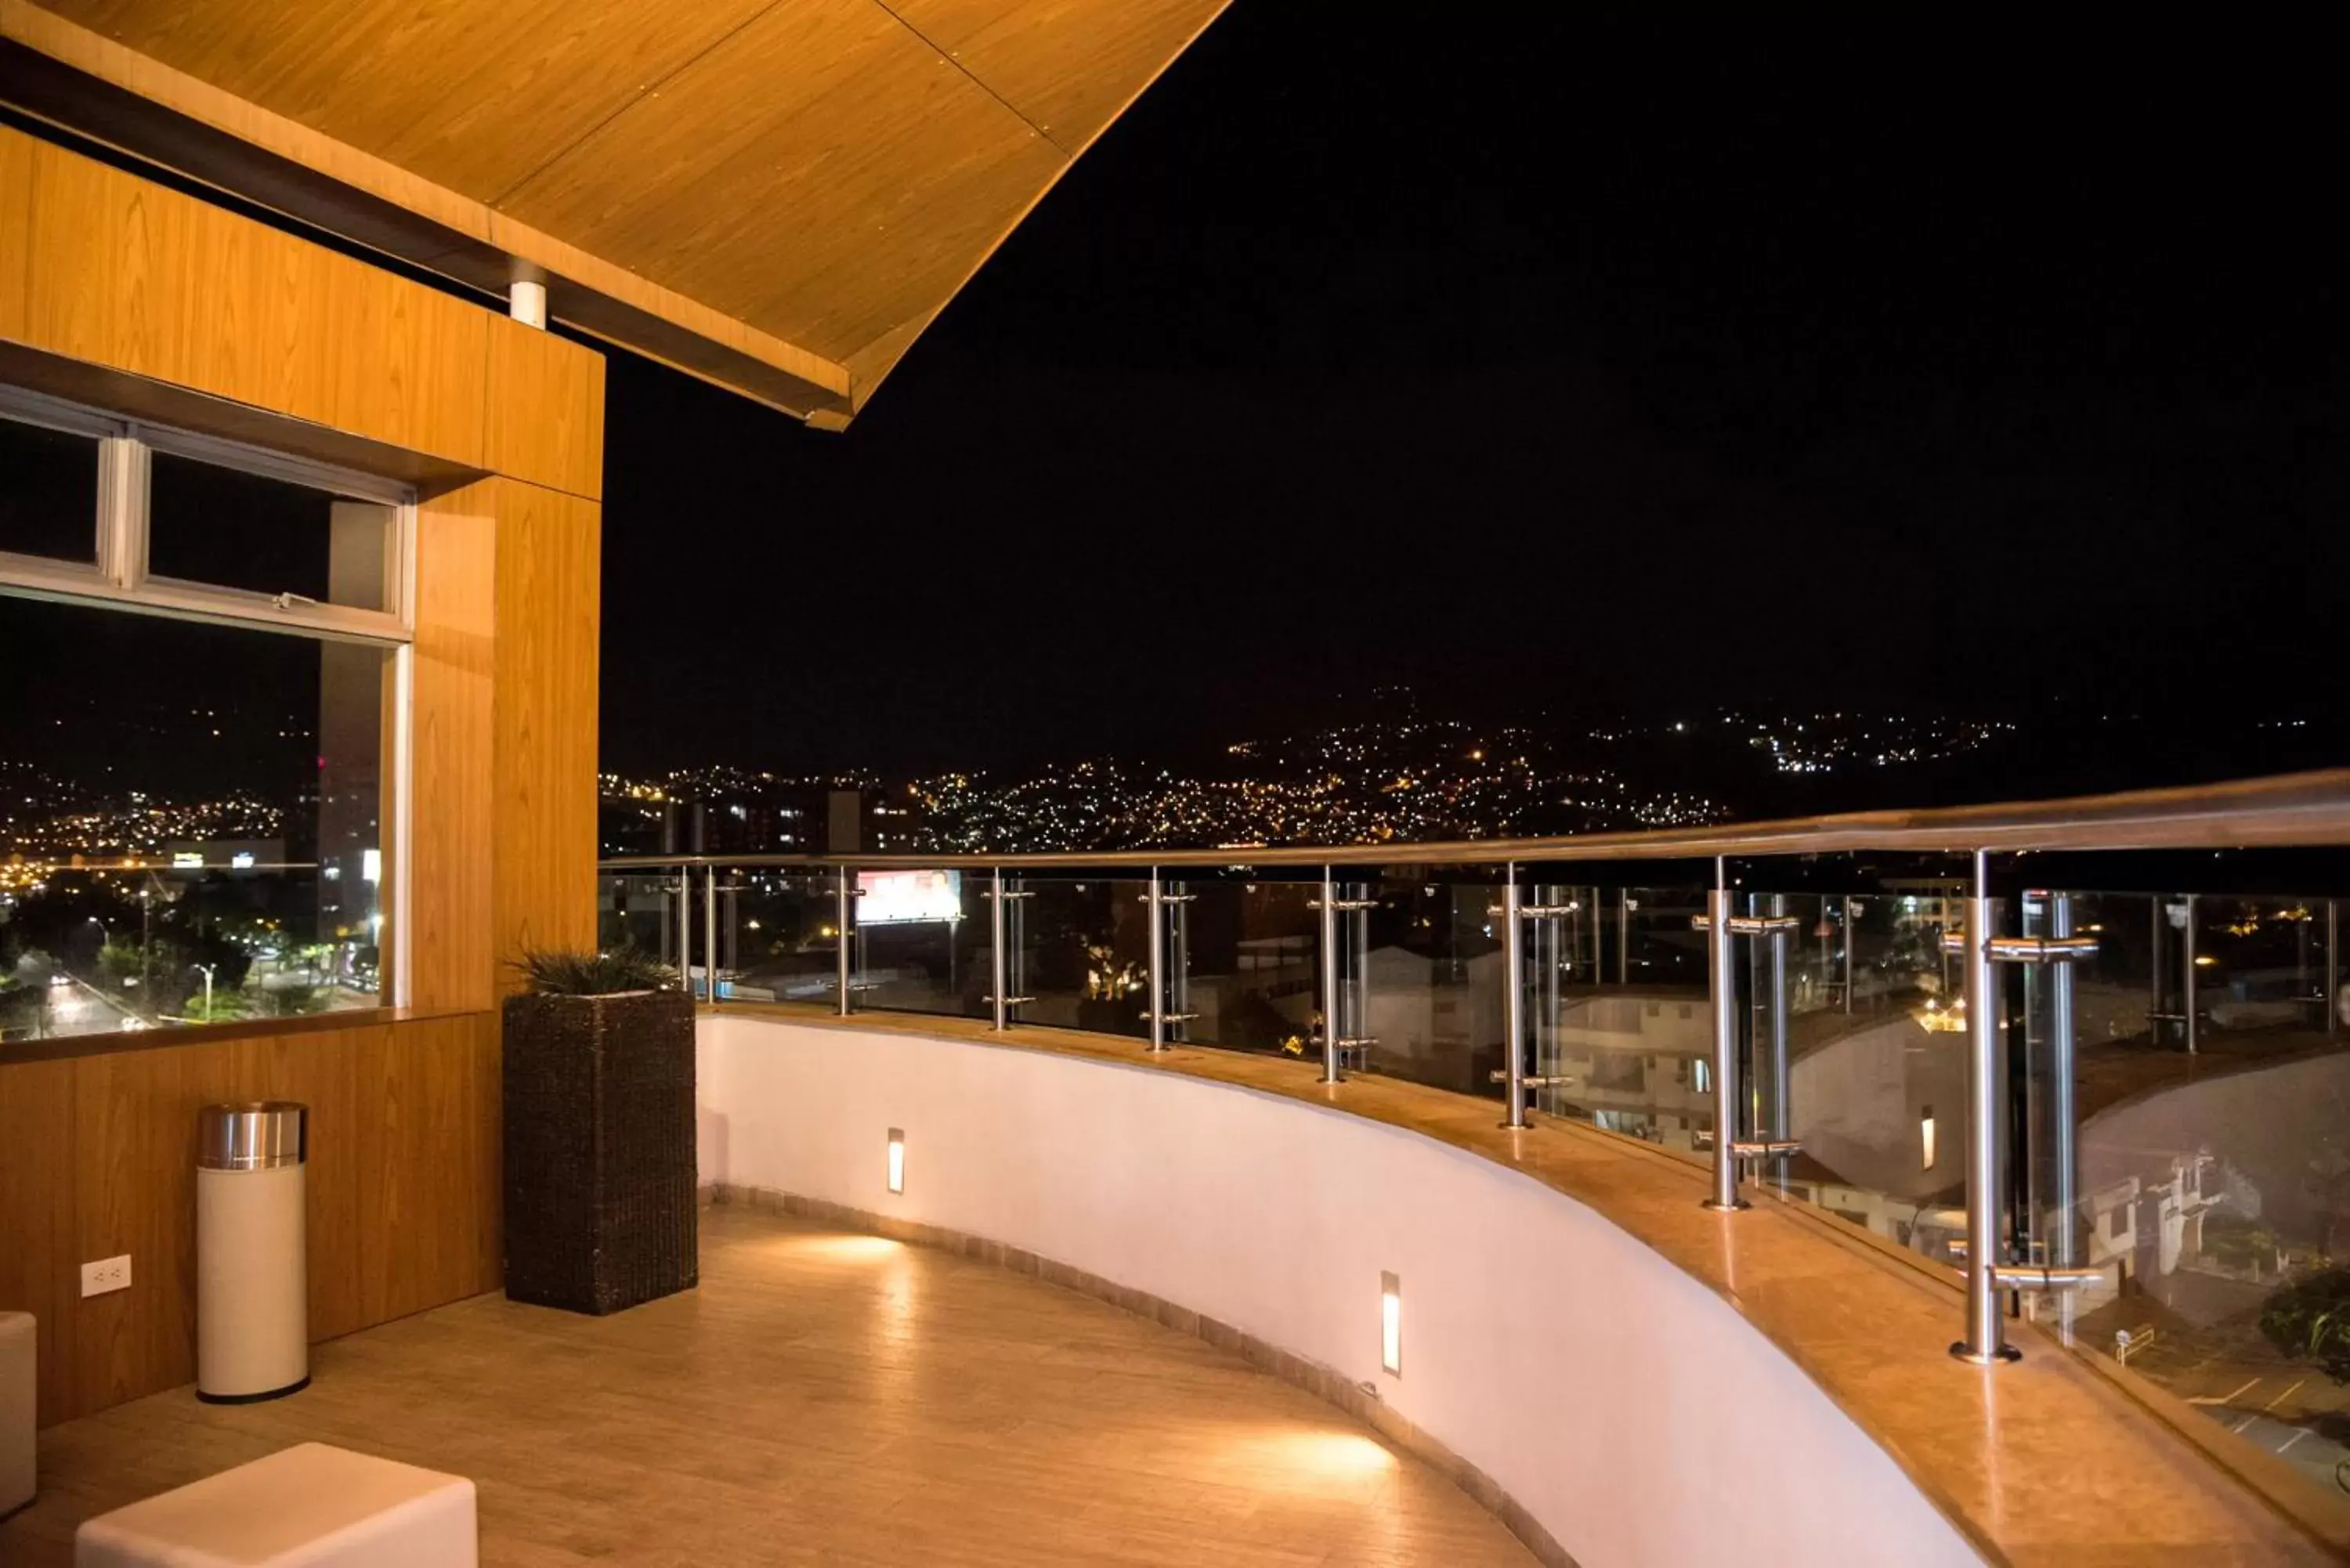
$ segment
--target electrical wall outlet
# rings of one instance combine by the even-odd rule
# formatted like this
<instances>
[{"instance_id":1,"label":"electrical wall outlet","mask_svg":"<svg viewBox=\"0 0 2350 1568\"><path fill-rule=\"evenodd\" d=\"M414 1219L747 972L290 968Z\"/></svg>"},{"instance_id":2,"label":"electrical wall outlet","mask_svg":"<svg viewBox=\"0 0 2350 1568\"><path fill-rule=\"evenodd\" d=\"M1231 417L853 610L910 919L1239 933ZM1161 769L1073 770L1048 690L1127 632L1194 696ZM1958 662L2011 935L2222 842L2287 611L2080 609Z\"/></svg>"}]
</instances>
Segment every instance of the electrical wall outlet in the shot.
<instances>
[{"instance_id":1,"label":"electrical wall outlet","mask_svg":"<svg viewBox=\"0 0 2350 1568\"><path fill-rule=\"evenodd\" d=\"M131 1258L128 1253L111 1258L83 1264L81 1270L81 1295L85 1298L127 1289L131 1283Z\"/></svg>"}]
</instances>

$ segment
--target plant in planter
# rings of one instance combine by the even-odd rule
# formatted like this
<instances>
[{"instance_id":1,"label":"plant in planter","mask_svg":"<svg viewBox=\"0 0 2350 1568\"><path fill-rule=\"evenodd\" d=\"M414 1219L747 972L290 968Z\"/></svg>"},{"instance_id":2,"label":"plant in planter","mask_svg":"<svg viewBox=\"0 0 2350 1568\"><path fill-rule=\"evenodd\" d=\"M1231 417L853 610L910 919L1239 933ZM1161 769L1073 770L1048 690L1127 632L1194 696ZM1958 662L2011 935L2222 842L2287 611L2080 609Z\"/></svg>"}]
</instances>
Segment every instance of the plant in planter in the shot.
<instances>
[{"instance_id":1,"label":"plant in planter","mask_svg":"<svg viewBox=\"0 0 2350 1568\"><path fill-rule=\"evenodd\" d=\"M2263 1334L2278 1350L2289 1356L2314 1362L2334 1382L2350 1384L2350 1267L2335 1267L2307 1275L2271 1295L2263 1304L2258 1324Z\"/></svg>"},{"instance_id":2,"label":"plant in planter","mask_svg":"<svg viewBox=\"0 0 2350 1568\"><path fill-rule=\"evenodd\" d=\"M510 1299L601 1315L692 1287L698 1282L694 1026L692 1004L671 971L649 955L625 948L610 952L529 951L517 965L531 991L505 1001L504 1019L504 1218L507 1294Z\"/></svg>"}]
</instances>

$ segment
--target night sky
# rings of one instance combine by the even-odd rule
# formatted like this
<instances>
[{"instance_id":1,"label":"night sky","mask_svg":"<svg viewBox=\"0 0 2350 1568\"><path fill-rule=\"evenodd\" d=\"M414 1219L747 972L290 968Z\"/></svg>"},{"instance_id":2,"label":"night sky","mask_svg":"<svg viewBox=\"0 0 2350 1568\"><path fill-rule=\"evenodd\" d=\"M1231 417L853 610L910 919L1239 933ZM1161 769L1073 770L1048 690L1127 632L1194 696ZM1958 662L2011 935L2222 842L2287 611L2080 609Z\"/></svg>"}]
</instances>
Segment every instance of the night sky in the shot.
<instances>
[{"instance_id":1,"label":"night sky","mask_svg":"<svg viewBox=\"0 0 2350 1568\"><path fill-rule=\"evenodd\" d=\"M1336 26L1327 7L1242 0L1077 166L934 327L847 434L822 435L643 365L615 361L609 422L604 752L613 764L1027 764L1099 749L1213 742L1314 718L1330 695L1409 681L1426 709L1473 717L1596 708L1695 714L1722 701L1986 711L2046 700L2162 710L2338 711L2349 413L2326 98L2197 61L2140 70L2093 50L2033 67L1939 42L1714 36L1693 56L1688 22L1583 23L1496 47L1491 30Z\"/></svg>"}]
</instances>

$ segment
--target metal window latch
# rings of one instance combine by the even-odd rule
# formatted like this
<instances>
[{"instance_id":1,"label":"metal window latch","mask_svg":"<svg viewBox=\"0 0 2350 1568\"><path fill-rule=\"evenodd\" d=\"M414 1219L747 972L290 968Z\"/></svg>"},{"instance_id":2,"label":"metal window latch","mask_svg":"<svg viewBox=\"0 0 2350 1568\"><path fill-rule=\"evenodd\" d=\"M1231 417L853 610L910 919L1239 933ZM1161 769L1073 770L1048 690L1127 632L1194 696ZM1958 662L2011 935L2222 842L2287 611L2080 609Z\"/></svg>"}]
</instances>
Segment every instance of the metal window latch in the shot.
<instances>
[{"instance_id":1,"label":"metal window latch","mask_svg":"<svg viewBox=\"0 0 2350 1568\"><path fill-rule=\"evenodd\" d=\"M1197 1012L1154 1012L1147 1011L1139 1015L1143 1022L1157 1022L1164 1023L1178 1023L1197 1020L1201 1016Z\"/></svg>"},{"instance_id":2,"label":"metal window latch","mask_svg":"<svg viewBox=\"0 0 2350 1568\"><path fill-rule=\"evenodd\" d=\"M1035 1002L1037 998L1028 995L1015 995L1003 998L1003 1003L1008 1007ZM981 997L982 1001L992 1004L997 1000L993 995Z\"/></svg>"},{"instance_id":3,"label":"metal window latch","mask_svg":"<svg viewBox=\"0 0 2350 1568\"><path fill-rule=\"evenodd\" d=\"M1521 905L1519 911L1521 917L1528 919L1561 917L1580 912L1580 902L1569 902L1562 905ZM1499 913L1499 909L1489 912Z\"/></svg>"},{"instance_id":4,"label":"metal window latch","mask_svg":"<svg viewBox=\"0 0 2350 1568\"><path fill-rule=\"evenodd\" d=\"M1746 1160L1782 1158L1800 1153L1801 1141L1791 1139L1771 1139L1767 1140L1733 1140L1729 1147L1733 1158Z\"/></svg>"},{"instance_id":5,"label":"metal window latch","mask_svg":"<svg viewBox=\"0 0 2350 1568\"><path fill-rule=\"evenodd\" d=\"M273 596L270 602L281 611L289 611L298 607L317 607L321 603L317 599L288 591Z\"/></svg>"},{"instance_id":6,"label":"metal window latch","mask_svg":"<svg viewBox=\"0 0 2350 1568\"><path fill-rule=\"evenodd\" d=\"M1572 1076L1562 1075L1523 1075L1520 1082L1528 1087L1549 1087L1568 1085L1575 1081ZM1508 1083L1508 1075L1505 1069L1494 1069L1489 1073L1490 1081L1496 1083Z\"/></svg>"}]
</instances>

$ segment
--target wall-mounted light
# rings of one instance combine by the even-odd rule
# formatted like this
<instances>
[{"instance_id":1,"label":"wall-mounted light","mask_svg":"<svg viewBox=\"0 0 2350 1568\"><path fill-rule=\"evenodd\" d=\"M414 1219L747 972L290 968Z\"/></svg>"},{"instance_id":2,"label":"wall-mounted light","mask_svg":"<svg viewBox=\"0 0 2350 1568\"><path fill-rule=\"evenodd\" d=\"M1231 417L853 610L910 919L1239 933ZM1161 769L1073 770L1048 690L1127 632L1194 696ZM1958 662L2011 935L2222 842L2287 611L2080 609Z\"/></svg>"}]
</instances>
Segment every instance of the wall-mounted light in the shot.
<instances>
[{"instance_id":1,"label":"wall-mounted light","mask_svg":"<svg viewBox=\"0 0 2350 1568\"><path fill-rule=\"evenodd\" d=\"M1381 1328L1381 1368L1388 1375L1400 1376L1400 1296L1399 1277L1394 1272L1383 1272L1381 1277L1380 1315Z\"/></svg>"},{"instance_id":2,"label":"wall-mounted light","mask_svg":"<svg viewBox=\"0 0 2350 1568\"><path fill-rule=\"evenodd\" d=\"M887 1186L891 1194L902 1194L904 1190L905 1158L904 1135L901 1129L891 1127L888 1132Z\"/></svg>"},{"instance_id":3,"label":"wall-mounted light","mask_svg":"<svg viewBox=\"0 0 2350 1568\"><path fill-rule=\"evenodd\" d=\"M1935 1116L1931 1106L1921 1107L1919 1126L1921 1169L1931 1170L1937 1162L1937 1135Z\"/></svg>"}]
</instances>

